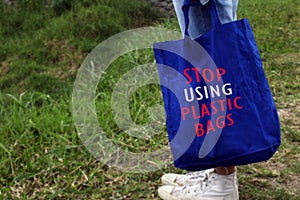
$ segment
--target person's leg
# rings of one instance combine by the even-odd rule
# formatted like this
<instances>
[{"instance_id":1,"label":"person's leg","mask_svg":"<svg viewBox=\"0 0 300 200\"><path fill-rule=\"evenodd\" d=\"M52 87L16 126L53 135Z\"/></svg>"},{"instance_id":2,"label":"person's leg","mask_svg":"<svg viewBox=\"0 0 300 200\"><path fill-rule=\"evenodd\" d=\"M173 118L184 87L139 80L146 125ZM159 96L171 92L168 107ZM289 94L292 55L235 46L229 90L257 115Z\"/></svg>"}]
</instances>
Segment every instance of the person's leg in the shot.
<instances>
[{"instance_id":1,"label":"person's leg","mask_svg":"<svg viewBox=\"0 0 300 200\"><path fill-rule=\"evenodd\" d=\"M162 177L162 182L170 184L160 187L158 193L161 198L170 200L174 199L179 200L198 198L211 199L225 199L236 200L239 198L236 172L236 167L233 166L229 167L217 167L213 170L206 170L186 175L168 174ZM189 35L193 39L206 32L211 28L211 21L210 17L209 4L205 4L208 0L199 0L205 5L201 7L191 7L189 14L190 24L188 28ZM238 2L238 0L216 0L218 15L222 24L236 20L236 13ZM183 4L184 0L173 0L173 4L175 9L180 28L184 36L185 25L184 20L184 16L181 8ZM212 186L208 186L213 182Z\"/></svg>"},{"instance_id":2,"label":"person's leg","mask_svg":"<svg viewBox=\"0 0 300 200\"><path fill-rule=\"evenodd\" d=\"M237 19L237 12L238 0L216 0L216 3L218 15L220 20L222 24L227 23L233 21Z\"/></svg>"},{"instance_id":3,"label":"person's leg","mask_svg":"<svg viewBox=\"0 0 300 200\"><path fill-rule=\"evenodd\" d=\"M208 31L211 27L211 20L210 15L209 4L207 4L208 0L199 0L204 6L191 7L189 14L190 23L188 29L191 38L194 38ZM238 0L216 0L216 5L219 18L222 24L230 22L236 20L237 16L236 13L237 12ZM182 9L181 10L184 0L173 0L173 3L178 21L180 26L181 31L184 36L185 26L184 15ZM235 171L235 167L226 167L228 168L220 167L215 168L215 172L221 174L232 173Z\"/></svg>"},{"instance_id":4,"label":"person's leg","mask_svg":"<svg viewBox=\"0 0 300 200\"><path fill-rule=\"evenodd\" d=\"M214 171L218 174L224 175L228 175L234 173L236 170L234 166L229 166L231 167L216 167Z\"/></svg>"},{"instance_id":5,"label":"person's leg","mask_svg":"<svg viewBox=\"0 0 300 200\"><path fill-rule=\"evenodd\" d=\"M190 23L188 29L191 38L194 38L208 31L211 27L211 22L209 4L207 4L208 0L199 0L204 6L191 7L189 14ZM222 24L230 22L236 20L237 16L236 15L238 3L238 0L216 0L216 5L219 18ZM185 26L184 15L182 9L181 10L184 0L173 0L173 3L178 21L180 26L181 31L184 35ZM235 171L235 167L230 167L226 168L222 167L215 168L216 173L225 174L232 173Z\"/></svg>"}]
</instances>

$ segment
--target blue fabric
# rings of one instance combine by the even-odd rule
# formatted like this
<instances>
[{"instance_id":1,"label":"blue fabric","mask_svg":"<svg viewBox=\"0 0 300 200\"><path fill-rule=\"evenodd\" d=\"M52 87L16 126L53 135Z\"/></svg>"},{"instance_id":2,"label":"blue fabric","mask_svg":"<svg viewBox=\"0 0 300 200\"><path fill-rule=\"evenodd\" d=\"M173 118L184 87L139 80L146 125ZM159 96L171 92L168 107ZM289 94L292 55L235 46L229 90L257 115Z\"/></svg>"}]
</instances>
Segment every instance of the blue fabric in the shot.
<instances>
[{"instance_id":1,"label":"blue fabric","mask_svg":"<svg viewBox=\"0 0 300 200\"><path fill-rule=\"evenodd\" d=\"M175 167L192 171L201 170L221 166L231 166L247 164L267 160L275 153L280 144L280 126L276 108L271 93L268 83L263 70L260 55L248 20L244 19L224 24L220 23L214 1L210 1L210 10L213 27L207 32L195 39L191 39L187 36L181 40L157 43L153 45L160 78L166 115L166 121L169 139ZM191 6L203 6L199 3L191 3L187 0L183 7L185 18L186 30L189 24L188 15Z\"/></svg>"},{"instance_id":2,"label":"blue fabric","mask_svg":"<svg viewBox=\"0 0 300 200\"><path fill-rule=\"evenodd\" d=\"M209 8L209 3L206 3L210 0L200 0L200 2L204 5L202 6L192 7L190 8L189 17L190 21L189 32L191 38L195 38L211 29L211 24ZM236 20L236 12L238 4L238 0L216 0L216 6L218 11L218 15L222 24L230 22ZM182 33L184 34L185 26L184 18L184 14L181 9L184 2L184 0L173 0L173 3L180 28Z\"/></svg>"}]
</instances>

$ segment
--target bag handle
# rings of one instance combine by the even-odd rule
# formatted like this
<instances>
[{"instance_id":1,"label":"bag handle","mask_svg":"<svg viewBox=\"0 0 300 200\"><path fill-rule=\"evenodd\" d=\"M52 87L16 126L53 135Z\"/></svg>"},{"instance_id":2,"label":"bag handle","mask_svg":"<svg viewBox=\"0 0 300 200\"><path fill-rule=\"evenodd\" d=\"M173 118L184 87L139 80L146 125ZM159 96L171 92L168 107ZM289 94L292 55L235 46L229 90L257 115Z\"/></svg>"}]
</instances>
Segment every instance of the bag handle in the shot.
<instances>
[{"instance_id":1,"label":"bag handle","mask_svg":"<svg viewBox=\"0 0 300 200\"><path fill-rule=\"evenodd\" d=\"M193 2L190 0L184 0L184 3L182 7L182 10L184 14L185 28L185 35L188 36L189 36L188 30L189 22L189 13L190 7L197 6L203 6L200 1L194 2ZM216 6L216 4L215 0L211 0L209 1L210 5L210 11L212 27L214 27L221 24L218 14Z\"/></svg>"}]
</instances>

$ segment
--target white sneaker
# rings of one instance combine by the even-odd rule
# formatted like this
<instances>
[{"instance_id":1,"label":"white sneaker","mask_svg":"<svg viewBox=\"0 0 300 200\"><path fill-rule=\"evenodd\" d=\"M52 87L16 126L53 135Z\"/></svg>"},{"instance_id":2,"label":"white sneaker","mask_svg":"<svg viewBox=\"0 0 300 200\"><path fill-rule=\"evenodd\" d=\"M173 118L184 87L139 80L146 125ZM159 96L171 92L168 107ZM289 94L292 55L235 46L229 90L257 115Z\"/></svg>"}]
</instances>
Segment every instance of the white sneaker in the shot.
<instances>
[{"instance_id":1,"label":"white sneaker","mask_svg":"<svg viewBox=\"0 0 300 200\"><path fill-rule=\"evenodd\" d=\"M159 196L164 200L238 200L238 188L237 181L236 172L229 175L221 175L211 172L208 177L201 182L201 180L199 183L192 185L177 187L179 186L174 186L166 185L159 188L158 191Z\"/></svg>"},{"instance_id":2,"label":"white sneaker","mask_svg":"<svg viewBox=\"0 0 300 200\"><path fill-rule=\"evenodd\" d=\"M166 185L177 186L181 186L190 185L203 181L209 174L210 173L214 171L214 169L209 169L205 170L199 171L189 173L184 175L171 173L166 174L161 177L161 180L162 184Z\"/></svg>"}]
</instances>

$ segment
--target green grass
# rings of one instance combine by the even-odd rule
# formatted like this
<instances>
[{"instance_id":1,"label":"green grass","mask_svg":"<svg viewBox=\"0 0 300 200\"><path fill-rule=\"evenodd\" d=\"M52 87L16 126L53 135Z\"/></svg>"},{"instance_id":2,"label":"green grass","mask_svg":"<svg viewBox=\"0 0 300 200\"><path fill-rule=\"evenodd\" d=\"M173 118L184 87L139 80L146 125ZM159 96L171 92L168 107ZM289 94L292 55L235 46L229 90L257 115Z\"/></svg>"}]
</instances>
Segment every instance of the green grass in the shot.
<instances>
[{"instance_id":1,"label":"green grass","mask_svg":"<svg viewBox=\"0 0 300 200\"><path fill-rule=\"evenodd\" d=\"M78 68L88 53L103 40L122 31L137 27L153 25L179 30L176 18L164 19L146 5L132 0L119 1L113 0L93 1L89 0L79 1L71 1L57 0L47 7L40 6L42 1L20 1L14 9L0 4L0 116L0 199L158 199L156 190L160 184L159 179L164 172L182 172L170 164L159 170L143 174L126 173L111 169L93 157L86 149L79 137L73 121L71 103L72 88ZM263 59L265 71L271 87L280 114L282 129L282 145L272 159L267 162L239 167L239 181L240 199L300 199L300 163L299 150L300 138L300 61L299 21L300 3L291 0L283 1L276 0L253 1L239 0L238 18L249 18ZM150 140L143 140L130 137L119 129L112 116L110 98L115 84L122 75L137 65L153 61L152 50L145 50L125 55L115 61L100 81L97 91L98 97L96 103L99 124L121 148L136 152L156 149L167 144L167 136L164 128ZM155 104L161 104L160 90L158 85L149 85L138 89L130 99L130 115L140 124L146 124L149 120L148 108Z\"/></svg>"}]
</instances>

